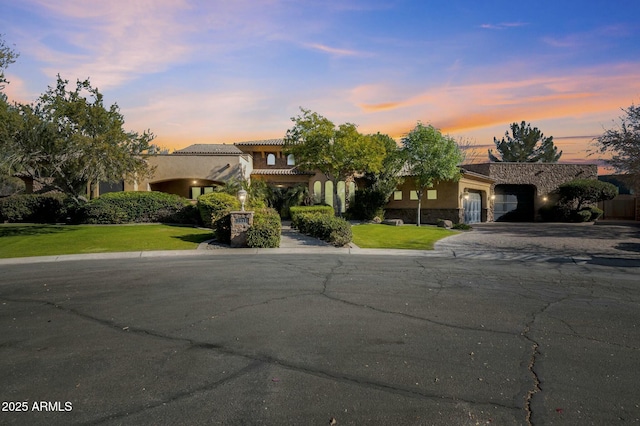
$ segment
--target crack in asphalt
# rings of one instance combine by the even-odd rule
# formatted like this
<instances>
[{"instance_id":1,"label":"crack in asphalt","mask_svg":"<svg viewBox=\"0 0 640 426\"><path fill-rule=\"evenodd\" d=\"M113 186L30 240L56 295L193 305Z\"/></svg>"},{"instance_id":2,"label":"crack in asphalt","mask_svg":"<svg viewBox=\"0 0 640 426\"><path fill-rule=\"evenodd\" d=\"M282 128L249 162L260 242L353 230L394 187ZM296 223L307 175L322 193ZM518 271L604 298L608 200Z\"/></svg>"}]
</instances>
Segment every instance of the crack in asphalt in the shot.
<instances>
[{"instance_id":1,"label":"crack in asphalt","mask_svg":"<svg viewBox=\"0 0 640 426\"><path fill-rule=\"evenodd\" d=\"M361 376L310 367L306 365L264 354L249 354L218 343L204 342L182 337L178 337L147 329L130 326L124 326L115 322L92 316L72 308L66 307L54 302L43 300L22 299L0 298L2 300L17 303L33 303L47 306L115 330L122 333L142 335L167 341L187 344L188 347L215 351L221 354L243 358L251 361L259 365L266 364L273 365L296 372L355 385L407 397L420 398L439 401L460 402L477 405L485 405L512 410L520 410L518 406L505 404L499 401L488 400L484 401L464 399L391 384ZM177 398L170 398L169 401L186 398L193 393L215 387L223 382L217 381L188 392L184 391L177 394ZM132 414L128 410L127 412L95 420L87 424L111 420L113 416ZM140 412L161 405L166 402L161 402L155 405L139 409ZM247 373L242 369L237 371L234 378ZM222 379L227 381L232 378Z\"/></svg>"},{"instance_id":2,"label":"crack in asphalt","mask_svg":"<svg viewBox=\"0 0 640 426\"><path fill-rule=\"evenodd\" d=\"M158 407L176 402L185 399L190 398L196 394L212 390L222 385L252 372L263 365L260 361L254 361L253 362L223 378L203 385L197 388L178 392L167 398L135 408L124 410L114 414L109 415L86 422L79 423L85 425L95 425L124 418L133 415L139 414Z\"/></svg>"},{"instance_id":3,"label":"crack in asphalt","mask_svg":"<svg viewBox=\"0 0 640 426\"><path fill-rule=\"evenodd\" d=\"M526 415L525 420L527 425L531 426L533 424L531 420L533 413L531 406L532 400L537 393L542 392L542 382L535 370L537 360L541 353L539 349L540 344L530 336L531 328L537 320L539 316L543 314L553 306L561 303L570 298L570 296L566 295L557 301L550 302L538 311L533 313L530 321L525 326L521 334L523 338L531 343L531 355L527 365L527 369L532 379L532 387L527 392L524 397L524 408Z\"/></svg>"}]
</instances>

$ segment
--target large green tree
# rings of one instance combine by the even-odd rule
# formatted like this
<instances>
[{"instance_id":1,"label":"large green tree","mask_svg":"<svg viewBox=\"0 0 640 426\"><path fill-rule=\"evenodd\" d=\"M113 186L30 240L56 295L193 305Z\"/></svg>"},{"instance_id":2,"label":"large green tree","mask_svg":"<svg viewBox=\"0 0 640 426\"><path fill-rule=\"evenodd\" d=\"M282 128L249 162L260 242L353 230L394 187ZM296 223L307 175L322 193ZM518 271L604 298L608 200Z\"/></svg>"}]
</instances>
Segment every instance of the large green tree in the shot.
<instances>
[{"instance_id":1,"label":"large green tree","mask_svg":"<svg viewBox=\"0 0 640 426\"><path fill-rule=\"evenodd\" d=\"M508 130L500 141L494 138L494 141L499 157L493 154L492 150L487 151L490 161L495 162L543 162L554 163L558 161L563 152L558 152L553 142L553 137L545 137L543 133L536 127L532 128L530 124L523 121L519 124L515 123L510 124L511 136Z\"/></svg>"},{"instance_id":2,"label":"large green tree","mask_svg":"<svg viewBox=\"0 0 640 426\"><path fill-rule=\"evenodd\" d=\"M318 170L334 183L333 192L334 208L337 214L341 213L341 208L337 190L337 182L342 181L348 182L357 172L376 172L380 170L386 151L381 145L380 139L373 135L364 135L359 133L355 124L347 123L337 126L331 121L315 112L301 108L301 114L291 119L294 123L293 127L287 130L284 142L284 153L293 155L299 168L311 170ZM348 192L345 198L349 199Z\"/></svg>"},{"instance_id":3,"label":"large green tree","mask_svg":"<svg viewBox=\"0 0 640 426\"><path fill-rule=\"evenodd\" d=\"M142 134L123 130L124 120L117 104L106 107L101 93L87 81L77 81L75 88L68 88L69 82L58 77L56 87L51 87L32 105L5 105L7 115L11 118L1 142L4 154L0 159L5 169L15 173L21 173L69 195L78 201L87 193L87 185L93 186L99 182L116 182L123 179L132 180L149 175L151 171L145 160L153 135L147 131Z\"/></svg>"},{"instance_id":4,"label":"large green tree","mask_svg":"<svg viewBox=\"0 0 640 426\"><path fill-rule=\"evenodd\" d=\"M619 173L627 174L627 182L634 187L636 191L640 191L640 107L636 106L632 104L628 109L622 109L625 115L620 118L620 122L615 129L606 130L604 134L595 139L597 150L602 154L609 154L613 156L606 161L610 165Z\"/></svg>"},{"instance_id":5,"label":"large green tree","mask_svg":"<svg viewBox=\"0 0 640 426\"><path fill-rule=\"evenodd\" d=\"M459 164L463 161L464 156L455 140L451 137L444 135L436 128L431 125L426 126L419 122L402 140L402 144L408 175L412 177L418 200L417 211L417 226L420 226L420 215L422 199L425 190L440 182L459 179L460 173Z\"/></svg>"},{"instance_id":6,"label":"large green tree","mask_svg":"<svg viewBox=\"0 0 640 426\"><path fill-rule=\"evenodd\" d=\"M0 90L2 90L7 82L5 78L4 72L10 64L14 63L18 55L14 50L7 46L5 41L0 37Z\"/></svg>"}]
</instances>

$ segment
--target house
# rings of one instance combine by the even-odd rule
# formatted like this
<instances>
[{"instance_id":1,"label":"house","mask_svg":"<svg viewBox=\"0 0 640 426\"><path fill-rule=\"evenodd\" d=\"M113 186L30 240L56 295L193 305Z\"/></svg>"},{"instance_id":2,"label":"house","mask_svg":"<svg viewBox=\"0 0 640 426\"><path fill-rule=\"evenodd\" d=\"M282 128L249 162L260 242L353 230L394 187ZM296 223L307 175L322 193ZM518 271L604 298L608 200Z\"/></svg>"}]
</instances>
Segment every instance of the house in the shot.
<instances>
[{"instance_id":1,"label":"house","mask_svg":"<svg viewBox=\"0 0 640 426\"><path fill-rule=\"evenodd\" d=\"M292 187L305 184L316 201L333 205L334 184L337 190L340 210L345 211L346 195L354 196L358 182L331 182L322 172L302 170L297 167L294 156L283 153L284 139L270 139L229 144L195 144L168 154L159 154L148 157L148 162L155 169L153 177L135 182L125 182L115 185L99 185L100 193L116 191L158 191L176 194L193 200L232 179L243 180L260 179L275 187ZM433 188L428 188L423 197L421 209L421 223L434 223L441 219L447 219L457 223L472 223L504 220L519 221L539 220L538 210L548 202L548 195L562 184L574 179L597 179L597 166L592 164L524 163L501 163L463 164L459 181L438 182ZM386 217L403 219L406 223L416 223L417 198L411 176L406 175L403 184L399 186L386 205Z\"/></svg>"}]
</instances>

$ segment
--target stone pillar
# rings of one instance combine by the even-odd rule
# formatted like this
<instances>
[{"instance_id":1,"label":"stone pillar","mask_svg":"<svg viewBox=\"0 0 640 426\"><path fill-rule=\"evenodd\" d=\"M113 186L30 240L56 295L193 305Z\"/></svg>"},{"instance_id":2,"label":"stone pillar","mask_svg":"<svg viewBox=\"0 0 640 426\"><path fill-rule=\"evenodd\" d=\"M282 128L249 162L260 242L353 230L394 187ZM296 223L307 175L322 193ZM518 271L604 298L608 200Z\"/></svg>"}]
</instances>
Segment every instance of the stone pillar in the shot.
<instances>
[{"instance_id":1,"label":"stone pillar","mask_svg":"<svg viewBox=\"0 0 640 426\"><path fill-rule=\"evenodd\" d=\"M246 240L247 242L247 231L252 226L254 211L233 211L230 213L231 225L231 234L230 245L232 248L243 247L247 247Z\"/></svg>"}]
</instances>

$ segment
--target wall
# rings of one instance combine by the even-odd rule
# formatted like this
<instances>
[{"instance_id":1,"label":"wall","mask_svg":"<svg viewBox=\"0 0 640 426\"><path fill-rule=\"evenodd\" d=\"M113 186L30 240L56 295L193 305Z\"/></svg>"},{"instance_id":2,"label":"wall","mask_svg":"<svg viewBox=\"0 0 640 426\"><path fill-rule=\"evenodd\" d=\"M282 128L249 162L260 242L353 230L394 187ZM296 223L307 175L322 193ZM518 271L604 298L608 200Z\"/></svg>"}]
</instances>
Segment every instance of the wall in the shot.
<instances>
[{"instance_id":1,"label":"wall","mask_svg":"<svg viewBox=\"0 0 640 426\"><path fill-rule=\"evenodd\" d=\"M129 182L125 183L125 191L146 191L151 190L151 185L172 188L180 195L189 196L182 193L188 190L189 182L199 181L197 185L225 182L231 178L241 179L248 178L251 171L251 160L242 155L180 155L170 154L168 155L157 155L149 157L147 161L151 167L155 167L155 171L152 177L148 179L142 179L135 183Z\"/></svg>"},{"instance_id":2,"label":"wall","mask_svg":"<svg viewBox=\"0 0 640 426\"><path fill-rule=\"evenodd\" d=\"M492 192L496 185L504 184L531 185L535 186L534 209L536 219L540 219L537 212L545 203L544 198L562 184L575 179L597 179L597 165L593 164L534 163L497 163L487 163L463 165L463 169L489 176L495 183L492 188ZM490 201L488 216L488 220L493 220L493 206Z\"/></svg>"}]
</instances>

